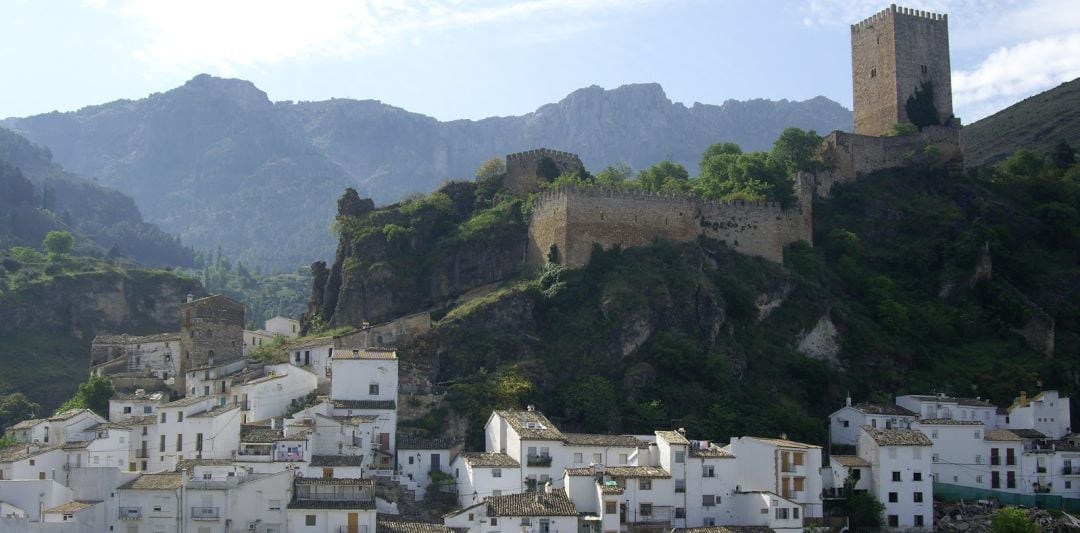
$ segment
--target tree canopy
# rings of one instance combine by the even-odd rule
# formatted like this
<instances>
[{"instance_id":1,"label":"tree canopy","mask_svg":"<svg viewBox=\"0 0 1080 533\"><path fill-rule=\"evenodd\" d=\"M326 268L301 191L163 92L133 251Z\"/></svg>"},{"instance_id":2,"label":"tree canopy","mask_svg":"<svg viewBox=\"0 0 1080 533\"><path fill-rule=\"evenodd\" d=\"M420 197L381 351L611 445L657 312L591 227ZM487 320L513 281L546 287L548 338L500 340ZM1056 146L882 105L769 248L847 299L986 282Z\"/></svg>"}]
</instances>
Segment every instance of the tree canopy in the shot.
<instances>
[{"instance_id":1,"label":"tree canopy","mask_svg":"<svg viewBox=\"0 0 1080 533\"><path fill-rule=\"evenodd\" d=\"M50 231L44 239L42 244L44 248L48 253L51 258L57 258L69 255L73 248L75 240L71 233L64 231Z\"/></svg>"}]
</instances>

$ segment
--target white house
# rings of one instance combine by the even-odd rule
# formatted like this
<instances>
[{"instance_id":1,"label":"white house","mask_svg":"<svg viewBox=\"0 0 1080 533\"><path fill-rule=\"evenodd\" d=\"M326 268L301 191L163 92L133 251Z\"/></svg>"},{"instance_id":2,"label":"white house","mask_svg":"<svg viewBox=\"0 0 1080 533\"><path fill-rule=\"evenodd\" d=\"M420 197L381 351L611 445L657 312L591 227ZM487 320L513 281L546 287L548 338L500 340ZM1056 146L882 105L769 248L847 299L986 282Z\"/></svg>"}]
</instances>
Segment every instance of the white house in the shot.
<instances>
[{"instance_id":1,"label":"white house","mask_svg":"<svg viewBox=\"0 0 1080 533\"><path fill-rule=\"evenodd\" d=\"M374 533L376 526L376 512L373 479L316 478L298 477L294 479L293 496L288 505L288 516L287 529L288 533L325 532Z\"/></svg>"},{"instance_id":2,"label":"white house","mask_svg":"<svg viewBox=\"0 0 1080 533\"><path fill-rule=\"evenodd\" d=\"M926 435L915 429L877 429L864 426L857 447L858 456L871 464L872 475L871 492L885 507L886 525L891 528L900 528L906 531L933 531L933 496L931 450L933 443Z\"/></svg>"},{"instance_id":3,"label":"white house","mask_svg":"<svg viewBox=\"0 0 1080 533\"><path fill-rule=\"evenodd\" d=\"M182 533L180 519L182 502L180 498L183 482L181 473L167 472L144 474L118 487L116 493L118 518L122 529L129 530L128 525L135 526L139 532L143 530L168 533Z\"/></svg>"},{"instance_id":4,"label":"white house","mask_svg":"<svg viewBox=\"0 0 1080 533\"><path fill-rule=\"evenodd\" d=\"M42 522L46 524L55 524L59 526L43 526L46 531L54 530L78 532L89 532L108 531L109 517L107 513L108 507L101 501L73 500L57 506L43 510Z\"/></svg>"},{"instance_id":5,"label":"white house","mask_svg":"<svg viewBox=\"0 0 1080 533\"><path fill-rule=\"evenodd\" d=\"M290 338L294 338L300 335L300 324L297 320L281 316L276 316L269 319L264 322L264 330L272 335L278 334Z\"/></svg>"},{"instance_id":6,"label":"white house","mask_svg":"<svg viewBox=\"0 0 1080 533\"><path fill-rule=\"evenodd\" d=\"M579 529L578 513L576 507L563 490L551 488L550 484L546 484L546 489L528 493L507 494L487 497L482 501L444 516L444 525L451 528L467 529L471 533L577 533Z\"/></svg>"},{"instance_id":7,"label":"white house","mask_svg":"<svg viewBox=\"0 0 1080 533\"><path fill-rule=\"evenodd\" d=\"M335 350L333 337L327 336L309 339L304 339L288 346L289 363L298 366L309 368L318 378L320 385L331 382L332 369L331 360Z\"/></svg>"},{"instance_id":8,"label":"white house","mask_svg":"<svg viewBox=\"0 0 1080 533\"><path fill-rule=\"evenodd\" d=\"M189 471L181 473L187 476L182 491L185 531L205 531L226 533L231 531L284 532L287 524L287 495L292 485L293 473L288 471L260 474L250 474L243 468L216 461L193 461Z\"/></svg>"},{"instance_id":9,"label":"white house","mask_svg":"<svg viewBox=\"0 0 1080 533\"><path fill-rule=\"evenodd\" d=\"M828 498L841 499L846 497L845 488L850 483L852 492L868 492L872 490L873 479L872 474L872 466L870 462L856 455L831 455L829 465L822 468L823 487Z\"/></svg>"},{"instance_id":10,"label":"white house","mask_svg":"<svg viewBox=\"0 0 1080 533\"><path fill-rule=\"evenodd\" d=\"M451 464L453 475L457 482L459 503L463 507L482 502L486 497L521 492L521 466L518 460L504 453L496 452L461 452Z\"/></svg>"},{"instance_id":11,"label":"white house","mask_svg":"<svg viewBox=\"0 0 1080 533\"><path fill-rule=\"evenodd\" d=\"M988 401L980 398L973 398L951 397L944 394L936 395L905 395L896 397L896 404L914 413L922 419L952 419L962 421L980 421L987 427L997 427L997 407Z\"/></svg>"},{"instance_id":12,"label":"white house","mask_svg":"<svg viewBox=\"0 0 1080 533\"><path fill-rule=\"evenodd\" d=\"M506 453L521 465L518 491L541 486L549 480L561 478L565 469L574 465L562 452L566 437L542 414L531 407L525 411L493 411L485 425L485 448L490 452Z\"/></svg>"},{"instance_id":13,"label":"white house","mask_svg":"<svg viewBox=\"0 0 1080 533\"><path fill-rule=\"evenodd\" d=\"M802 516L807 517L823 517L821 468L822 462L821 447L789 440L785 438L736 437L724 448L737 458L739 487L736 492L767 491L802 505Z\"/></svg>"},{"instance_id":14,"label":"white house","mask_svg":"<svg viewBox=\"0 0 1080 533\"><path fill-rule=\"evenodd\" d=\"M47 445L49 442L48 419L28 419L20 422L6 429L6 434L10 435L17 442L31 444L36 444Z\"/></svg>"},{"instance_id":15,"label":"white house","mask_svg":"<svg viewBox=\"0 0 1080 533\"><path fill-rule=\"evenodd\" d=\"M931 461L935 482L968 487L988 486L990 482L989 476L990 448L985 440L985 425L979 420L921 419L912 425L912 429L920 430L932 442Z\"/></svg>"},{"instance_id":16,"label":"white house","mask_svg":"<svg viewBox=\"0 0 1080 533\"><path fill-rule=\"evenodd\" d=\"M830 441L835 445L843 445L856 446L862 426L886 429L907 429L916 417L915 413L899 405L863 403L853 405L849 395L846 405L829 415L830 427Z\"/></svg>"},{"instance_id":17,"label":"white house","mask_svg":"<svg viewBox=\"0 0 1080 533\"><path fill-rule=\"evenodd\" d=\"M64 467L67 463L67 455L59 446L43 447L39 445L27 444L7 448L0 450L0 480L58 480L63 482L65 477Z\"/></svg>"},{"instance_id":18,"label":"white house","mask_svg":"<svg viewBox=\"0 0 1080 533\"><path fill-rule=\"evenodd\" d=\"M1060 396L1059 392L1055 390L1047 390L1040 393L1029 399L1024 391L1008 408L1003 427L1010 429L1033 429L1040 432L1050 439L1061 439L1071 433L1071 411L1069 398Z\"/></svg>"},{"instance_id":19,"label":"white house","mask_svg":"<svg viewBox=\"0 0 1080 533\"><path fill-rule=\"evenodd\" d=\"M88 409L71 409L47 418L48 425L46 429L48 436L47 442L56 443L61 443L71 440L80 440L83 429L105 422L105 419Z\"/></svg>"},{"instance_id":20,"label":"white house","mask_svg":"<svg viewBox=\"0 0 1080 533\"><path fill-rule=\"evenodd\" d=\"M148 392L144 389L137 389L132 393L115 392L109 403L109 420L115 422L136 417L156 415L159 407L169 402L168 394L163 392Z\"/></svg>"},{"instance_id":21,"label":"white house","mask_svg":"<svg viewBox=\"0 0 1080 533\"><path fill-rule=\"evenodd\" d=\"M398 362L396 354L393 350L348 350L342 349L335 352L331 360L333 378L331 382L331 397L334 416L375 416L373 435L372 454L377 468L389 470L393 469L397 419Z\"/></svg>"},{"instance_id":22,"label":"white house","mask_svg":"<svg viewBox=\"0 0 1080 533\"><path fill-rule=\"evenodd\" d=\"M255 421L284 416L292 406L302 403L307 396L315 391L317 386L317 376L308 369L287 364L267 365L261 375L233 383L231 389L233 402L241 406L243 421Z\"/></svg>"},{"instance_id":23,"label":"white house","mask_svg":"<svg viewBox=\"0 0 1080 533\"><path fill-rule=\"evenodd\" d=\"M243 332L243 355L248 358L252 351L264 345L272 342L275 334L265 330L249 330L245 329Z\"/></svg>"},{"instance_id":24,"label":"white house","mask_svg":"<svg viewBox=\"0 0 1080 533\"><path fill-rule=\"evenodd\" d=\"M399 437L397 444L396 457L396 468L399 475L404 476L415 484L417 500L423 499L434 477L443 474L450 476L451 465L461 447L461 443L453 443L444 439L435 439L412 437Z\"/></svg>"}]
</instances>

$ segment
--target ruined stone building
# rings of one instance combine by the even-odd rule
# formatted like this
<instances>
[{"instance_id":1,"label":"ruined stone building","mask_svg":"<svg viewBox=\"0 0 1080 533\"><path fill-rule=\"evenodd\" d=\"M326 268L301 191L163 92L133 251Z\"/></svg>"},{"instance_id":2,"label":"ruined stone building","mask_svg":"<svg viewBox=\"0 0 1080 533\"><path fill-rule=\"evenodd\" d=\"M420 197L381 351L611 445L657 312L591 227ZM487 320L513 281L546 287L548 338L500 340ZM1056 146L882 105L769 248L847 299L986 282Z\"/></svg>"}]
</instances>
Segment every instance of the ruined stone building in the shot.
<instances>
[{"instance_id":1,"label":"ruined stone building","mask_svg":"<svg viewBox=\"0 0 1080 533\"><path fill-rule=\"evenodd\" d=\"M185 391L184 374L191 369L215 365L243 358L243 338L245 309L243 304L223 295L215 295L209 297L188 301L181 306L180 342L181 358L179 373L176 380L175 390Z\"/></svg>"}]
</instances>

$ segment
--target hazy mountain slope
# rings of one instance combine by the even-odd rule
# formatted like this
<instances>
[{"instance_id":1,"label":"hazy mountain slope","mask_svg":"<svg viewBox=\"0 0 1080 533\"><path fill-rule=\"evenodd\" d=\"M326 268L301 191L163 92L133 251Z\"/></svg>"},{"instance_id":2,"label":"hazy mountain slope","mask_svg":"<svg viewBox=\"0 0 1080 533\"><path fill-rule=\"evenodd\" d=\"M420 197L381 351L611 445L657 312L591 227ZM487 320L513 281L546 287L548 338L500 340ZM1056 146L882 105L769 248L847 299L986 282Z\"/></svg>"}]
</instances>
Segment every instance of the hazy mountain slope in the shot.
<instances>
[{"instance_id":1,"label":"hazy mountain slope","mask_svg":"<svg viewBox=\"0 0 1080 533\"><path fill-rule=\"evenodd\" d=\"M144 221L132 198L120 192L66 171L53 162L51 152L8 130L0 128L0 161L10 166L0 171L6 173L11 184L25 180L31 187L30 195L20 194L20 201L4 205L0 217L0 244L38 246L43 236L50 230L65 229L86 237L79 245L81 252L102 254L113 245L117 245L121 253L145 265L191 266L193 257L191 250L182 246L176 237L164 233L157 227Z\"/></svg>"},{"instance_id":2,"label":"hazy mountain slope","mask_svg":"<svg viewBox=\"0 0 1080 533\"><path fill-rule=\"evenodd\" d=\"M963 134L966 161L969 165L992 164L1000 163L1018 149L1025 148L1044 155L1058 142L1064 140L1075 148L1080 147L1080 78L1026 99L995 114L978 121L966 127Z\"/></svg>"},{"instance_id":3,"label":"hazy mountain slope","mask_svg":"<svg viewBox=\"0 0 1080 533\"><path fill-rule=\"evenodd\" d=\"M694 169L705 146L721 140L737 142L749 150L767 148L783 129L792 125L821 132L850 128L851 112L823 97L801 102L759 100L687 107L670 101L657 84L631 85L607 91L595 86L576 91L560 101L523 116L445 122L373 101L272 102L250 82L200 75L178 88L135 101L118 101L75 111L4 120L3 124L50 148L58 161L79 173L93 176L133 196L148 218L202 250L224 245L226 253L253 264L287 269L332 255L333 237L327 230L332 219L332 202L347 185L384 204L411 192L428 192L447 177L471 177L476 167L488 157L543 146L577 152L592 169L623 161L639 169L669 157Z\"/></svg>"}]
</instances>

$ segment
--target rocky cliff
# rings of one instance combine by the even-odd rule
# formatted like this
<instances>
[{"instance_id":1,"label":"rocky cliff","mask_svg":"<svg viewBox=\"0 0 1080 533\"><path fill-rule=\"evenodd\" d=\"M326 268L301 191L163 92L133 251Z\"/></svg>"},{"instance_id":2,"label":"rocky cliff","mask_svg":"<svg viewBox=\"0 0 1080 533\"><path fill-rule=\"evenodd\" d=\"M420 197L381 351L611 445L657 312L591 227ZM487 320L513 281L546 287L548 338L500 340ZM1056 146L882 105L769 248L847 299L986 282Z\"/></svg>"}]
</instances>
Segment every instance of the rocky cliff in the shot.
<instances>
[{"instance_id":1,"label":"rocky cliff","mask_svg":"<svg viewBox=\"0 0 1080 533\"><path fill-rule=\"evenodd\" d=\"M4 120L2 124L51 149L60 164L132 195L148 218L201 251L221 246L247 263L288 269L330 256L334 242L327 229L334 216L323 207L349 185L381 204L397 201L410 192L430 192L445 178L469 178L486 158L543 146L580 153L587 168L598 169L621 161L639 169L670 158L694 170L705 147L717 141L737 142L746 150L767 149L784 128L792 126L824 132L851 128L851 112L821 96L804 102L758 100L687 106L670 101L658 84L631 85L609 90L589 86L523 116L443 122L375 101L340 99L318 102L274 102L248 81L223 79L200 75L178 88L135 101L123 100L67 112Z\"/></svg>"}]
</instances>

